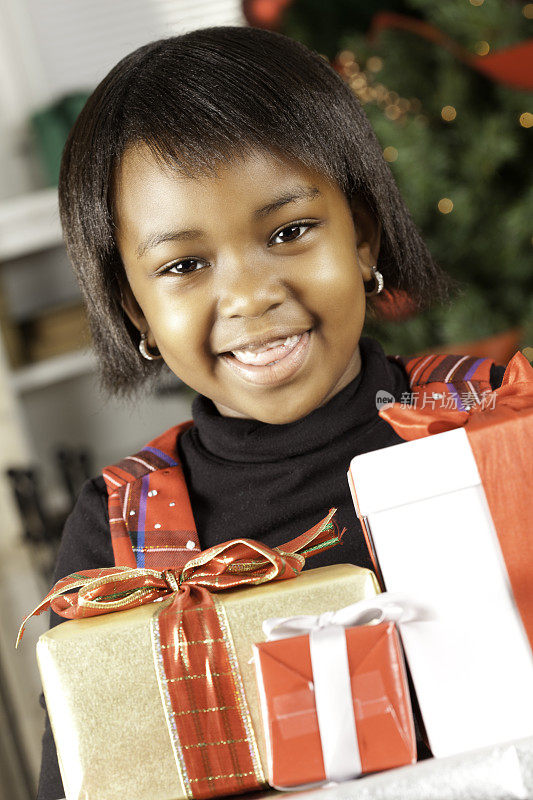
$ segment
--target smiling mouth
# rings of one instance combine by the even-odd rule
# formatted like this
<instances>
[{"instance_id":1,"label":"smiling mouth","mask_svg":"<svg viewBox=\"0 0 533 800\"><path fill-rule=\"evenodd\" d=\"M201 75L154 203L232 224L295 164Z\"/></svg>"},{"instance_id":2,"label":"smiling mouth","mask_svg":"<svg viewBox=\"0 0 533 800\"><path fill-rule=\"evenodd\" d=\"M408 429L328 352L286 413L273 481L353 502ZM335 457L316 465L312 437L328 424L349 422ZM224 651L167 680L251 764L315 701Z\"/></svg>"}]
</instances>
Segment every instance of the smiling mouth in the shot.
<instances>
[{"instance_id":1,"label":"smiling mouth","mask_svg":"<svg viewBox=\"0 0 533 800\"><path fill-rule=\"evenodd\" d=\"M261 346L222 353L221 357L225 364L236 374L247 382L265 386L286 382L300 369L306 359L310 346L311 330L298 334L281 339L276 339Z\"/></svg>"},{"instance_id":2,"label":"smiling mouth","mask_svg":"<svg viewBox=\"0 0 533 800\"><path fill-rule=\"evenodd\" d=\"M298 343L303 334L298 334L287 337L283 339L277 339L270 342L261 347L248 348L242 349L234 350L229 354L234 357L241 363L249 365L262 366L278 362L291 352Z\"/></svg>"}]
</instances>

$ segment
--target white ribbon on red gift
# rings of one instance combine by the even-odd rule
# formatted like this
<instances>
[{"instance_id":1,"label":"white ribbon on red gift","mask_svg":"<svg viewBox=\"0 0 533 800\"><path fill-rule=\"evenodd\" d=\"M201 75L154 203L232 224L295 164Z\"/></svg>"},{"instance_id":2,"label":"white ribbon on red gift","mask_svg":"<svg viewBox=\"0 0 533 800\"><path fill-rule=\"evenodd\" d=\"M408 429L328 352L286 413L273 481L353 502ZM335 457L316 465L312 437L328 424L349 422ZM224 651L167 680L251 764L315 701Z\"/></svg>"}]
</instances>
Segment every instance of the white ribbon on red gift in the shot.
<instances>
[{"instance_id":1,"label":"white ribbon on red gift","mask_svg":"<svg viewBox=\"0 0 533 800\"><path fill-rule=\"evenodd\" d=\"M315 701L326 776L327 781L339 782L360 776L362 771L353 704L345 631L345 627L386 622L404 622L427 617L427 607L421 608L413 599L404 594L385 592L374 597L365 599L334 612L329 611L317 616L311 615L301 615L283 618L271 618L263 621L263 631L268 641L309 634Z\"/></svg>"}]
</instances>

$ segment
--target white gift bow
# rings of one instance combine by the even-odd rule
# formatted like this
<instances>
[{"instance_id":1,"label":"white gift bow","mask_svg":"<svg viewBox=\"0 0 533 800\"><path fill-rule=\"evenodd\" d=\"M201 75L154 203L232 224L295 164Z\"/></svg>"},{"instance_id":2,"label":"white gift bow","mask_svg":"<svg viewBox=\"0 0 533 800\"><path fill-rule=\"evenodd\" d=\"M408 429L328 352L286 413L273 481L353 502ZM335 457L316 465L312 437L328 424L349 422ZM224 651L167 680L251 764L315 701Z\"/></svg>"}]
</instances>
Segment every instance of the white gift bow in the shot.
<instances>
[{"instance_id":1,"label":"white gift bow","mask_svg":"<svg viewBox=\"0 0 533 800\"><path fill-rule=\"evenodd\" d=\"M363 600L334 612L329 611L317 616L307 615L268 619L263 622L263 630L268 640L280 639L309 634L315 699L326 777L328 781L339 782L360 776L362 771L354 714L345 632L344 627L389 621L397 623L426 618L428 609L418 606L414 600L405 594L385 592Z\"/></svg>"},{"instance_id":2,"label":"white gift bow","mask_svg":"<svg viewBox=\"0 0 533 800\"><path fill-rule=\"evenodd\" d=\"M347 627L371 623L377 624L384 621L403 622L427 617L427 608L420 605L410 596L404 593L384 592L383 593L357 602L334 612L328 611L320 615L298 615L289 617L269 618L263 622L263 632L268 640L273 640L308 634L312 631L325 628L331 625Z\"/></svg>"}]
</instances>

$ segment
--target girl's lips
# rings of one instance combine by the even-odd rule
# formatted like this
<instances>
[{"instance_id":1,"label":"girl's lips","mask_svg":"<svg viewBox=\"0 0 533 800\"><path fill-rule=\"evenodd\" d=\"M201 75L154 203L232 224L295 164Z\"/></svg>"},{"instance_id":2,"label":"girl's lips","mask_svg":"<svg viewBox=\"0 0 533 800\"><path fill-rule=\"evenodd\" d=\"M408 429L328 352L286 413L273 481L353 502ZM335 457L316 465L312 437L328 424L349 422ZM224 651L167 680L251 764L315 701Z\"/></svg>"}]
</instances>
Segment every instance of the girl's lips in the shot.
<instances>
[{"instance_id":1,"label":"girl's lips","mask_svg":"<svg viewBox=\"0 0 533 800\"><path fill-rule=\"evenodd\" d=\"M284 382L290 378L297 372L304 362L308 353L310 345L310 331L306 331L301 335L293 348L279 360L261 366L243 363L232 355L227 353L220 356L224 363L235 373L247 382L262 386L273 385Z\"/></svg>"}]
</instances>

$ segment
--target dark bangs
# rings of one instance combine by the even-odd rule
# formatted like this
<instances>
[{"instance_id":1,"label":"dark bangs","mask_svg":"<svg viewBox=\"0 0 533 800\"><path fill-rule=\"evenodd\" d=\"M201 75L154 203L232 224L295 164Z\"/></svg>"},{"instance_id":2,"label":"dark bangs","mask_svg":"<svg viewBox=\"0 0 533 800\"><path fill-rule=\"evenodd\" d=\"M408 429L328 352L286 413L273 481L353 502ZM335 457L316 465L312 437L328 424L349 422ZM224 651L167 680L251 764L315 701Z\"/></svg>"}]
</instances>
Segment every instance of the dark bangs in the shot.
<instances>
[{"instance_id":1,"label":"dark bangs","mask_svg":"<svg viewBox=\"0 0 533 800\"><path fill-rule=\"evenodd\" d=\"M128 55L104 78L89 99L70 134L63 155L59 189L61 218L67 248L85 299L104 386L114 394L135 389L158 372L161 362L146 362L137 351L139 335L122 311L120 289L125 277L115 240L112 204L114 170L127 146L138 142L146 143L157 158L190 178L210 173L222 162L259 150L300 162L335 181L350 201L355 196L364 201L382 224L381 249L378 264L388 290L402 289L419 309L444 298L449 280L434 262L410 216L365 113L350 88L322 57L284 35L247 27L211 27L151 43Z\"/></svg>"}]
</instances>

